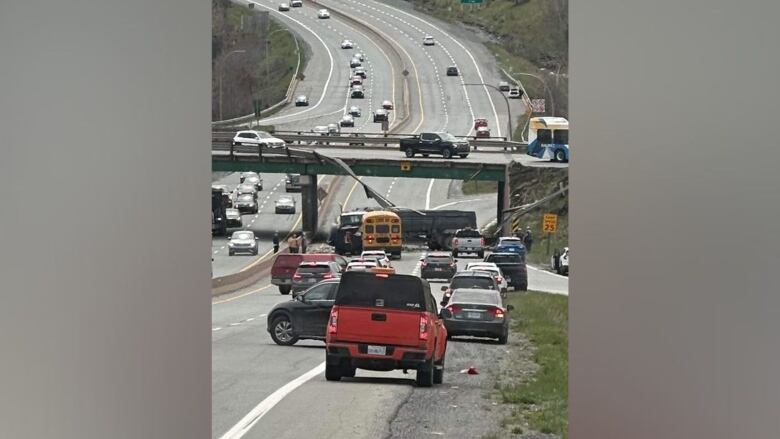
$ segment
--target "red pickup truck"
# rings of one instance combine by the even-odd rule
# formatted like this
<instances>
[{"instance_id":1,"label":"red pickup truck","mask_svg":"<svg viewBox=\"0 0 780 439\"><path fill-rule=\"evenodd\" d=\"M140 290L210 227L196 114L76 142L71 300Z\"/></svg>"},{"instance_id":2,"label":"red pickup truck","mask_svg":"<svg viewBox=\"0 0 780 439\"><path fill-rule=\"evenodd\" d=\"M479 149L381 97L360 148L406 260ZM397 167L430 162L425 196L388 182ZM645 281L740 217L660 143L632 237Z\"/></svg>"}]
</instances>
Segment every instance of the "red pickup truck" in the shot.
<instances>
[{"instance_id":1,"label":"red pickup truck","mask_svg":"<svg viewBox=\"0 0 780 439\"><path fill-rule=\"evenodd\" d=\"M399 369L416 369L416 385L424 387L442 383L447 342L447 331L437 312L437 307L428 282L416 276L393 274L349 271L342 276L331 311L326 333L326 380L337 381L344 377L354 377L356 368L379 371L389 371Z\"/></svg>"}]
</instances>

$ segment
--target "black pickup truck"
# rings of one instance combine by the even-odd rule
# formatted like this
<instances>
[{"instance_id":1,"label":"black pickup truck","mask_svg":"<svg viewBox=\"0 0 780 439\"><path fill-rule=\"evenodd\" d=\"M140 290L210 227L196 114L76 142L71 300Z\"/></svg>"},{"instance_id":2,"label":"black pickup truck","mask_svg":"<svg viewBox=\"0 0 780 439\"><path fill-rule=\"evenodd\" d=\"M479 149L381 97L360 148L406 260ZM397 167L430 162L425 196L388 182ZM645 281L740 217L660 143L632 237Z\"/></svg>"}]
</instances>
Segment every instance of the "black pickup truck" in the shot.
<instances>
[{"instance_id":1,"label":"black pickup truck","mask_svg":"<svg viewBox=\"0 0 780 439\"><path fill-rule=\"evenodd\" d=\"M484 261L495 263L501 270L508 284L513 287L515 291L527 291L528 286L527 267L524 257L517 254L508 252L506 253L493 253L485 257Z\"/></svg>"},{"instance_id":2,"label":"black pickup truck","mask_svg":"<svg viewBox=\"0 0 780 439\"><path fill-rule=\"evenodd\" d=\"M443 132L436 132L434 133L422 133L416 136L408 138L402 138L400 141L400 150L405 153L406 157L414 157L415 154L422 154L424 158L431 154L442 155L446 160L456 155L466 159L470 151L470 146L467 140L463 139L459 139L449 133Z\"/></svg>"}]
</instances>

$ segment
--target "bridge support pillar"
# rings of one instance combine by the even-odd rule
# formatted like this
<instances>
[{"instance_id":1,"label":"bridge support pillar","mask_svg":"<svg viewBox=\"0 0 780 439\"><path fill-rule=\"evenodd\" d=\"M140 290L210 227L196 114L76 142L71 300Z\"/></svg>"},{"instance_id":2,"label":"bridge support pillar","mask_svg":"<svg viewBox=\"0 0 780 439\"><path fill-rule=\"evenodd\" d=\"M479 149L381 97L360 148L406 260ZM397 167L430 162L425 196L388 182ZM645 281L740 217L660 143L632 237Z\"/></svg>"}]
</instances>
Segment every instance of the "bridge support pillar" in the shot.
<instances>
[{"instance_id":1,"label":"bridge support pillar","mask_svg":"<svg viewBox=\"0 0 780 439\"><path fill-rule=\"evenodd\" d=\"M500 225L504 219L503 211L511 206L511 193L509 173L509 166L507 166L505 172L505 180L497 182L497 221ZM510 236L512 233L511 226L511 222L506 221L501 228L501 236Z\"/></svg>"},{"instance_id":2,"label":"bridge support pillar","mask_svg":"<svg viewBox=\"0 0 780 439\"><path fill-rule=\"evenodd\" d=\"M302 230L310 236L314 236L317 230L318 216L318 198L317 194L318 190L317 181L319 177L315 174L305 174L300 176L302 203L301 209L302 213Z\"/></svg>"}]
</instances>

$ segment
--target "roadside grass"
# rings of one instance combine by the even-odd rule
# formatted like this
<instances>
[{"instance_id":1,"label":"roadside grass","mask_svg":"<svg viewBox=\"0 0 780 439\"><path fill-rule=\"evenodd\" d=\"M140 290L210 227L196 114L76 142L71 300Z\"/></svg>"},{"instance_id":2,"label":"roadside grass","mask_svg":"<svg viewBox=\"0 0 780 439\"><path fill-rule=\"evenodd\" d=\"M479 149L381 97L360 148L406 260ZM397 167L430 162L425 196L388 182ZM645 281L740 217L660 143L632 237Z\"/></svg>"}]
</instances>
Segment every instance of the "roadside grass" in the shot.
<instances>
[{"instance_id":1,"label":"roadside grass","mask_svg":"<svg viewBox=\"0 0 780 439\"><path fill-rule=\"evenodd\" d=\"M473 180L468 181L463 181L462 183L461 190L464 195L473 195L487 193L497 193L497 182L493 181Z\"/></svg>"},{"instance_id":2,"label":"roadside grass","mask_svg":"<svg viewBox=\"0 0 780 439\"><path fill-rule=\"evenodd\" d=\"M521 382L499 379L498 394L502 403L515 406L510 415L502 424L512 427L510 431L519 432L523 430L522 426L527 423L529 428L538 432L557 435L564 439L568 437L568 297L564 296L537 292L530 292L511 296L506 301L515 308L511 313L513 332L522 332L534 348L532 359L540 367L531 378ZM503 370L501 375L509 377L518 375L511 368L520 361L509 363L510 370Z\"/></svg>"}]
</instances>

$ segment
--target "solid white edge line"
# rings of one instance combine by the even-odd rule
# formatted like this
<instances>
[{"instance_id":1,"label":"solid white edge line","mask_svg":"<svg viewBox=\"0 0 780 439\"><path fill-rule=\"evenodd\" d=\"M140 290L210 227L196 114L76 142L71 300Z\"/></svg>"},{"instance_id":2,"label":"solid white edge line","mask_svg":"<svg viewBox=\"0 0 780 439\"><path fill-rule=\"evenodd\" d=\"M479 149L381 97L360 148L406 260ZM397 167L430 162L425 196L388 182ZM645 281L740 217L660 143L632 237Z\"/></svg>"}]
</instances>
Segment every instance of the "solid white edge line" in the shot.
<instances>
[{"instance_id":1,"label":"solid white edge line","mask_svg":"<svg viewBox=\"0 0 780 439\"><path fill-rule=\"evenodd\" d=\"M430 209L431 193L435 179L431 178L427 191L426 198L426 203L425 208L426 210Z\"/></svg>"},{"instance_id":2,"label":"solid white edge line","mask_svg":"<svg viewBox=\"0 0 780 439\"><path fill-rule=\"evenodd\" d=\"M249 432L254 425L277 404L289 394L297 388L312 378L323 373L325 369L325 361L314 367L314 368L286 384L267 397L256 406L226 433L221 436L220 439L239 439Z\"/></svg>"}]
</instances>

